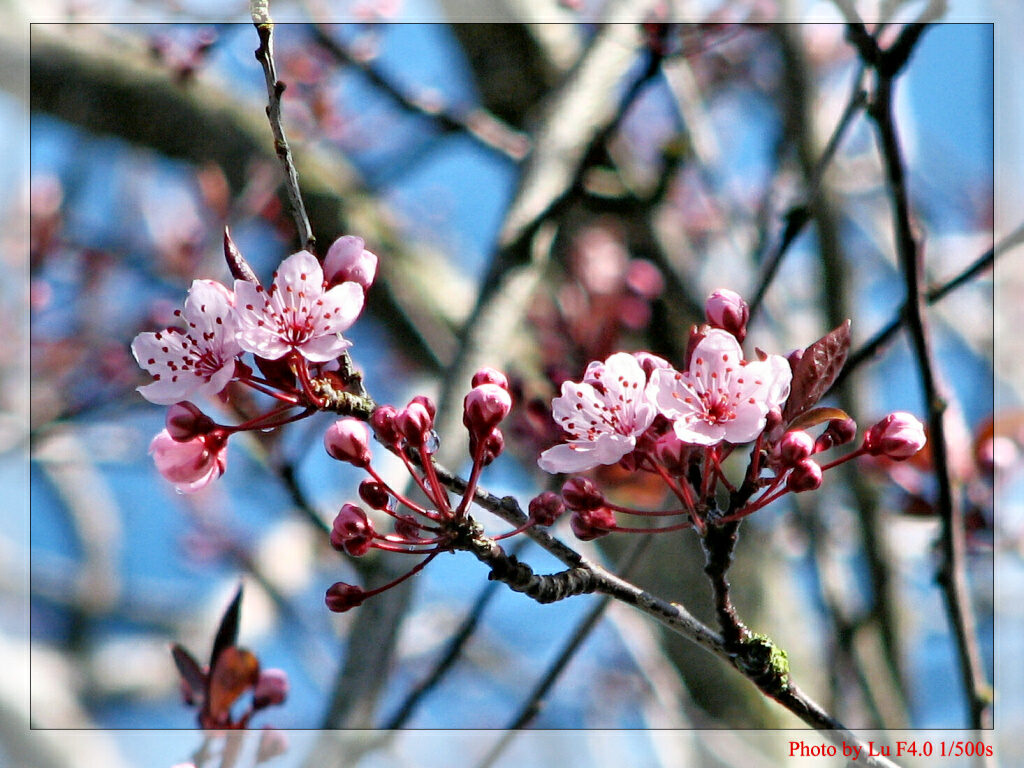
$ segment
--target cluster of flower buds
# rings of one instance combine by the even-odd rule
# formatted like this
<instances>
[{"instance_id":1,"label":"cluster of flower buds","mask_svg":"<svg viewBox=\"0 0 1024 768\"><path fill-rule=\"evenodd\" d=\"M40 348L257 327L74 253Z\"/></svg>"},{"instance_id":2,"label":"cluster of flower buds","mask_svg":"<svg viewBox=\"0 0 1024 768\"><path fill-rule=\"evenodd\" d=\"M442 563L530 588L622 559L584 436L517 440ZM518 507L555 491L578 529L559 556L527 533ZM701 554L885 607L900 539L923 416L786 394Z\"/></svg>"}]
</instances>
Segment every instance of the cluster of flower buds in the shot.
<instances>
[{"instance_id":1,"label":"cluster of flower buds","mask_svg":"<svg viewBox=\"0 0 1024 768\"><path fill-rule=\"evenodd\" d=\"M194 280L182 309L174 313L182 325L137 335L131 349L139 365L154 377L138 391L151 402L171 406L166 429L155 437L149 449L161 474L182 492L196 492L221 475L225 468L227 438L232 432L271 428L311 415L323 403L313 379L338 368L337 359L352 343L342 336L362 311L365 293L375 277L377 260L359 237L343 236L330 247L323 267L313 254L303 250L286 258L274 273L272 286L265 288L225 232L225 255L235 280L232 289L214 280ZM231 426L217 425L188 400L200 396L227 398L226 386L233 381L276 399L275 407L242 424ZM262 376L242 360L247 352Z\"/></svg>"},{"instance_id":2,"label":"cluster of flower buds","mask_svg":"<svg viewBox=\"0 0 1024 768\"><path fill-rule=\"evenodd\" d=\"M472 465L466 486L459 498L453 499L439 478L431 457L437 448L437 437L434 431L435 406L428 397L416 396L402 409L386 405L374 409L369 426L354 418L342 418L329 427L324 437L325 450L332 458L351 464L370 475L359 485L359 499L381 519L392 518L392 533L379 533L369 514L358 504L344 503L334 520L330 537L333 548L358 558L372 549L427 556L403 576L371 591L339 581L328 589L325 600L329 609L339 613L360 605L367 598L400 583L423 568L437 554L455 549L460 536L465 535L469 511L483 469L503 451L504 443L499 425L511 411L512 401L506 377L496 369L482 368L472 377L472 388L463 403L463 421L468 433ZM372 460L370 427L383 445L402 460L414 482L427 500L425 504L418 503L390 485L377 471ZM552 523L560 512L549 505L530 518L527 525ZM524 530L524 526L494 538L505 538Z\"/></svg>"},{"instance_id":3,"label":"cluster of flower buds","mask_svg":"<svg viewBox=\"0 0 1024 768\"><path fill-rule=\"evenodd\" d=\"M581 382L566 381L552 404L552 418L564 433L564 441L540 454L539 466L550 473L576 473L611 464L659 475L682 506L671 510L642 510L611 504L589 479L571 478L561 489L566 508L572 510L571 529L584 541L615 531L669 531L692 526L702 533L708 524L719 524L746 516L788 493L804 492L820 488L824 471L863 454L882 455L899 460L914 455L926 442L922 425L910 414L895 412L869 430L862 447L822 466L814 455L851 442L858 432L854 421L837 408L811 408L836 376L845 356L849 338L844 325L807 349L786 357L760 352L755 360L745 360L739 344L746 336L750 308L737 293L723 289L713 292L705 305L707 324L693 328L682 371L650 353L617 353L588 365ZM739 444L755 444L742 484L731 484L721 465ZM619 514L656 518L684 517L684 521L656 527L624 527L616 521ZM728 492L734 506L723 511L717 507L720 485ZM807 430L824 423L828 426L815 438Z\"/></svg>"}]
</instances>

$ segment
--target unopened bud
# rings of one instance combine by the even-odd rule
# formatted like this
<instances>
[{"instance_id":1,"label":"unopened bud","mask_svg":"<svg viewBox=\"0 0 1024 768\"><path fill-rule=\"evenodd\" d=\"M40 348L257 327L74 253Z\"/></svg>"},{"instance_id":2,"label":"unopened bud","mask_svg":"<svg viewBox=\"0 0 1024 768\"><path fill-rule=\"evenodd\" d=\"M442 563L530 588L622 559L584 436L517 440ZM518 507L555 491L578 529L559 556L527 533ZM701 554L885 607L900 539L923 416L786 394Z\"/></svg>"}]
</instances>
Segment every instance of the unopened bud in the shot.
<instances>
[{"instance_id":1,"label":"unopened bud","mask_svg":"<svg viewBox=\"0 0 1024 768\"><path fill-rule=\"evenodd\" d=\"M484 439L510 412L512 404L511 396L507 390L496 384L490 383L484 383L473 387L464 399L464 408L463 423L473 436L479 439Z\"/></svg>"},{"instance_id":2,"label":"unopened bud","mask_svg":"<svg viewBox=\"0 0 1024 768\"><path fill-rule=\"evenodd\" d=\"M285 701L289 688L289 682L286 673L280 669L273 668L260 671L258 680L253 692L253 707L259 709L272 705L279 705Z\"/></svg>"},{"instance_id":3,"label":"unopened bud","mask_svg":"<svg viewBox=\"0 0 1024 768\"><path fill-rule=\"evenodd\" d=\"M735 292L727 289L720 289L713 292L706 301L705 312L708 323L714 327L725 330L735 336L738 341L742 342L746 335L746 326L749 319L749 307L743 298Z\"/></svg>"},{"instance_id":4,"label":"unopened bud","mask_svg":"<svg viewBox=\"0 0 1024 768\"><path fill-rule=\"evenodd\" d=\"M365 591L356 586L342 582L337 582L328 589L325 596L325 602L329 610L340 613L345 612L360 605L366 597Z\"/></svg>"},{"instance_id":5,"label":"unopened bud","mask_svg":"<svg viewBox=\"0 0 1024 768\"><path fill-rule=\"evenodd\" d=\"M646 351L633 352L633 355L643 370L649 380L651 375L655 370L662 368L670 368L671 364L665 359Z\"/></svg>"},{"instance_id":6,"label":"unopened bud","mask_svg":"<svg viewBox=\"0 0 1024 768\"><path fill-rule=\"evenodd\" d=\"M482 367L473 375L471 383L472 387L477 387L483 384L494 384L508 391L510 390L509 382L505 374L498 370L490 367Z\"/></svg>"},{"instance_id":7,"label":"unopened bud","mask_svg":"<svg viewBox=\"0 0 1024 768\"><path fill-rule=\"evenodd\" d=\"M923 424L915 417L907 412L893 412L870 428L865 436L864 447L870 455L882 455L897 461L908 459L922 449L926 442Z\"/></svg>"},{"instance_id":8,"label":"unopened bud","mask_svg":"<svg viewBox=\"0 0 1024 768\"><path fill-rule=\"evenodd\" d=\"M786 433L779 442L777 450L779 459L783 467L790 467L811 456L815 448L815 439L808 433L801 430L793 430Z\"/></svg>"},{"instance_id":9,"label":"unopened bud","mask_svg":"<svg viewBox=\"0 0 1024 768\"><path fill-rule=\"evenodd\" d=\"M191 402L183 401L170 406L166 415L165 424L168 433L176 442L187 442L200 435L208 433L216 427L216 423Z\"/></svg>"},{"instance_id":10,"label":"unopened bud","mask_svg":"<svg viewBox=\"0 0 1024 768\"><path fill-rule=\"evenodd\" d=\"M383 485L379 482L374 480L364 480L360 485L358 491L360 497L370 508L383 511L389 508L391 499L390 495Z\"/></svg>"},{"instance_id":11,"label":"unopened bud","mask_svg":"<svg viewBox=\"0 0 1024 768\"><path fill-rule=\"evenodd\" d=\"M407 407L398 411L394 418L395 426L399 433L414 445L418 446L426 441L429 433L433 427L433 418L427 408L420 402L411 402Z\"/></svg>"},{"instance_id":12,"label":"unopened bud","mask_svg":"<svg viewBox=\"0 0 1024 768\"><path fill-rule=\"evenodd\" d=\"M363 556L371 547L374 531L373 527L362 509L354 504L345 503L335 518L330 536L331 545L338 551L343 551L355 557Z\"/></svg>"},{"instance_id":13,"label":"unopened bud","mask_svg":"<svg viewBox=\"0 0 1024 768\"><path fill-rule=\"evenodd\" d=\"M346 282L356 282L366 291L373 283L379 261L375 255L364 248L364 239L354 236L344 236L337 239L330 247L323 263L325 279L330 286Z\"/></svg>"},{"instance_id":14,"label":"unopened bud","mask_svg":"<svg viewBox=\"0 0 1024 768\"><path fill-rule=\"evenodd\" d=\"M787 488L791 491L797 493L818 489L822 482L822 469L816 462L809 458L805 458L795 464L787 479Z\"/></svg>"},{"instance_id":15,"label":"unopened bud","mask_svg":"<svg viewBox=\"0 0 1024 768\"><path fill-rule=\"evenodd\" d=\"M546 527L552 525L565 512L565 506L560 495L550 491L545 491L531 500L529 504L529 516L537 524Z\"/></svg>"},{"instance_id":16,"label":"unopened bud","mask_svg":"<svg viewBox=\"0 0 1024 768\"><path fill-rule=\"evenodd\" d=\"M495 428L486 438L480 461L482 466L488 466L503 452L505 445L503 434L500 429Z\"/></svg>"},{"instance_id":17,"label":"unopened bud","mask_svg":"<svg viewBox=\"0 0 1024 768\"><path fill-rule=\"evenodd\" d=\"M857 430L856 422L851 418L844 419L834 419L830 421L826 429L818 438L815 444L815 452L824 451L836 446L846 444L855 438Z\"/></svg>"},{"instance_id":18,"label":"unopened bud","mask_svg":"<svg viewBox=\"0 0 1024 768\"><path fill-rule=\"evenodd\" d=\"M401 438L396 423L397 409L389 405L383 405L376 408L371 414L370 423L379 440L386 445L393 446L397 444Z\"/></svg>"},{"instance_id":19,"label":"unopened bud","mask_svg":"<svg viewBox=\"0 0 1024 768\"><path fill-rule=\"evenodd\" d=\"M614 512L607 507L602 506L595 509L582 509L574 511L570 519L570 526L575 536L582 541L589 541L606 535L614 529L616 522Z\"/></svg>"},{"instance_id":20,"label":"unopened bud","mask_svg":"<svg viewBox=\"0 0 1024 768\"><path fill-rule=\"evenodd\" d=\"M691 454L692 446L680 440L673 429L658 438L654 450L654 455L657 461L671 474L678 475L685 473Z\"/></svg>"},{"instance_id":21,"label":"unopened bud","mask_svg":"<svg viewBox=\"0 0 1024 768\"><path fill-rule=\"evenodd\" d=\"M416 404L422 405L427 411L432 422L436 416L436 406L434 402L430 397L423 395L417 395L411 399L409 405Z\"/></svg>"},{"instance_id":22,"label":"unopened bud","mask_svg":"<svg viewBox=\"0 0 1024 768\"><path fill-rule=\"evenodd\" d=\"M604 505L604 497L597 489L593 482L588 479L580 477L574 477L565 482L562 488L562 497L569 508L575 510L594 510Z\"/></svg>"},{"instance_id":23,"label":"unopened bud","mask_svg":"<svg viewBox=\"0 0 1024 768\"><path fill-rule=\"evenodd\" d=\"M352 464L357 467L362 468L369 466L372 457L369 445L369 429L363 422L353 418L345 418L334 422L326 431L324 437L324 443L326 451L332 458Z\"/></svg>"}]
</instances>

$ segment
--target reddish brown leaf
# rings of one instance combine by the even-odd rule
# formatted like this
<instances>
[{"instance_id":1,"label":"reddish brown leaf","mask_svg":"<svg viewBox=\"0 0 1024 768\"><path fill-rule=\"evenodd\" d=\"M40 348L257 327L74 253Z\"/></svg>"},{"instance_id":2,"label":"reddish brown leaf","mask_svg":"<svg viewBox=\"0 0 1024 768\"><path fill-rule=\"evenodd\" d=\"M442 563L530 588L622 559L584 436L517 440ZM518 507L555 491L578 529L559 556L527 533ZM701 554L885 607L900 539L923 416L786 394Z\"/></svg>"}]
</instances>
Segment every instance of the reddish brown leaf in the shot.
<instances>
[{"instance_id":1,"label":"reddish brown leaf","mask_svg":"<svg viewBox=\"0 0 1024 768\"><path fill-rule=\"evenodd\" d=\"M216 668L218 659L221 653L237 643L237 639L240 620L240 611L243 589L241 583L234 597L225 611L216 635L211 653L209 668L212 670Z\"/></svg>"},{"instance_id":2,"label":"reddish brown leaf","mask_svg":"<svg viewBox=\"0 0 1024 768\"><path fill-rule=\"evenodd\" d=\"M850 321L848 320L805 349L800 359L794 364L791 391L783 415L785 421L791 421L814 405L828 390L845 363L849 351L850 341Z\"/></svg>"},{"instance_id":3,"label":"reddish brown leaf","mask_svg":"<svg viewBox=\"0 0 1024 768\"><path fill-rule=\"evenodd\" d=\"M794 418L788 425L786 430L804 430L822 423L833 419L842 420L850 418L846 412L838 408L826 407L813 408Z\"/></svg>"},{"instance_id":4,"label":"reddish brown leaf","mask_svg":"<svg viewBox=\"0 0 1024 768\"><path fill-rule=\"evenodd\" d=\"M232 646L222 651L210 675L209 688L209 699L207 710L214 722L228 723L231 705L247 690L255 686L259 676L259 663L256 657L249 651Z\"/></svg>"},{"instance_id":5,"label":"reddish brown leaf","mask_svg":"<svg viewBox=\"0 0 1024 768\"><path fill-rule=\"evenodd\" d=\"M201 702L205 700L206 692L207 676L193 656L179 644L174 644L171 649L175 664L187 688L189 703Z\"/></svg>"},{"instance_id":6,"label":"reddish brown leaf","mask_svg":"<svg viewBox=\"0 0 1024 768\"><path fill-rule=\"evenodd\" d=\"M223 244L226 262L232 275L235 279L251 282L257 285L261 285L259 279L247 261L235 245L230 236L228 228L225 227Z\"/></svg>"}]
</instances>

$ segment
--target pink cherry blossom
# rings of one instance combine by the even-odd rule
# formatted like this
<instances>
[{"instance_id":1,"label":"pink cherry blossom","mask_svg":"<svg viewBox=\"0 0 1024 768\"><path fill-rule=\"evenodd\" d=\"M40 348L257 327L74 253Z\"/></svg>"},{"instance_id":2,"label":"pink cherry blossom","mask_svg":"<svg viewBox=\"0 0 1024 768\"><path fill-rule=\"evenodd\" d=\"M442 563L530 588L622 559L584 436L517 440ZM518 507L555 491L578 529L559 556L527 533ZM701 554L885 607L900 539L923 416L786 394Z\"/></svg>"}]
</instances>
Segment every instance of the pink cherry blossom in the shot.
<instances>
[{"instance_id":1,"label":"pink cherry blossom","mask_svg":"<svg viewBox=\"0 0 1024 768\"><path fill-rule=\"evenodd\" d=\"M719 329L710 329L691 354L689 370L682 372L666 369L654 370L649 387L651 396L662 414L672 421L676 435L684 442L700 445L714 445L724 440L733 443L744 443L753 440L765 427L768 410L783 405L789 393L791 371L785 359L771 354L765 361L743 361L741 349L734 335Z\"/></svg>"},{"instance_id":2,"label":"pink cherry blossom","mask_svg":"<svg viewBox=\"0 0 1024 768\"><path fill-rule=\"evenodd\" d=\"M614 464L635 449L637 439L651 424L657 411L646 395L647 376L634 355L616 352L603 363L594 362L589 365L583 382L563 382L560 396L552 401L553 419L569 436L568 442L543 451L538 462L540 468L551 473L578 472L600 465Z\"/></svg>"},{"instance_id":3,"label":"pink cherry blossom","mask_svg":"<svg viewBox=\"0 0 1024 768\"><path fill-rule=\"evenodd\" d=\"M197 436L185 442L177 441L164 429L154 437L150 444L149 451L160 474L180 491L186 493L193 493L207 486L224 472L226 467L226 440L224 435L216 432Z\"/></svg>"},{"instance_id":4,"label":"pink cherry blossom","mask_svg":"<svg viewBox=\"0 0 1024 768\"><path fill-rule=\"evenodd\" d=\"M232 293L220 283L210 280L197 280L192 283L182 311L176 312L186 323L186 329L170 329L154 333L141 333L132 341L132 352L140 366L153 375L155 381L137 390L150 402L167 405L186 400L196 395L216 395L228 384L235 370L235 359L242 351L236 339L237 325Z\"/></svg>"},{"instance_id":5,"label":"pink cherry blossom","mask_svg":"<svg viewBox=\"0 0 1024 768\"><path fill-rule=\"evenodd\" d=\"M239 325L238 340L242 348L263 358L276 360L294 350L311 362L321 363L333 360L352 344L340 335L350 327L363 308L363 289L356 282L345 282L326 290L323 270L315 256L304 250L290 256L282 262L274 276L273 284L268 290L249 281L236 280L234 285Z\"/></svg>"}]
</instances>

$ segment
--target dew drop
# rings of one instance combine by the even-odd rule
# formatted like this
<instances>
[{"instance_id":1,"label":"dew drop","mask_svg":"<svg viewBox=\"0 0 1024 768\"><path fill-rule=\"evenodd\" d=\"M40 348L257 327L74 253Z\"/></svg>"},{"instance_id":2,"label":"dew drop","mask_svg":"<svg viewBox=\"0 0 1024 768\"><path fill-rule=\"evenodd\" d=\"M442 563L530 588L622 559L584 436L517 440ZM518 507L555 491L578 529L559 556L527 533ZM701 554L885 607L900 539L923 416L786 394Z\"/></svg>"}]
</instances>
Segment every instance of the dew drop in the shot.
<instances>
[{"instance_id":1,"label":"dew drop","mask_svg":"<svg viewBox=\"0 0 1024 768\"><path fill-rule=\"evenodd\" d=\"M426 452L431 455L435 453L438 450L440 442L440 438L435 430L431 430L427 436L426 435L425 446Z\"/></svg>"}]
</instances>

